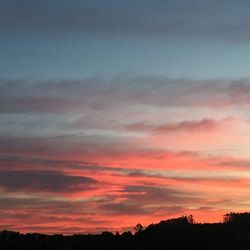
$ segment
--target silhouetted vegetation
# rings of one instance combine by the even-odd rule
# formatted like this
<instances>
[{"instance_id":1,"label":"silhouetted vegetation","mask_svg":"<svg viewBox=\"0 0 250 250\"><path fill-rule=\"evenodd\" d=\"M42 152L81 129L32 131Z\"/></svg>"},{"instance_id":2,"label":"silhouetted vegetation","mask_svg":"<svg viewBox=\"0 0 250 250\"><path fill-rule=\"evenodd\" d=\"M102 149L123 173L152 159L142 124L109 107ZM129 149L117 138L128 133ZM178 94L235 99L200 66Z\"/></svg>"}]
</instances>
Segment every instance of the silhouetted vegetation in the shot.
<instances>
[{"instance_id":1,"label":"silhouetted vegetation","mask_svg":"<svg viewBox=\"0 0 250 250\"><path fill-rule=\"evenodd\" d=\"M128 232L114 234L108 231L97 235L75 235L71 236L55 235L31 234L23 234L7 231L0 232L0 249L7 250L84 250L86 249L93 250L159 250L166 249L172 250L176 249L209 250L245 250L250 249L250 213L231 213L224 215L223 223L204 223L206 224L195 223L192 216L184 216L177 218L165 220L157 224L152 224L144 229L139 222L135 228L135 234Z\"/></svg>"}]
</instances>

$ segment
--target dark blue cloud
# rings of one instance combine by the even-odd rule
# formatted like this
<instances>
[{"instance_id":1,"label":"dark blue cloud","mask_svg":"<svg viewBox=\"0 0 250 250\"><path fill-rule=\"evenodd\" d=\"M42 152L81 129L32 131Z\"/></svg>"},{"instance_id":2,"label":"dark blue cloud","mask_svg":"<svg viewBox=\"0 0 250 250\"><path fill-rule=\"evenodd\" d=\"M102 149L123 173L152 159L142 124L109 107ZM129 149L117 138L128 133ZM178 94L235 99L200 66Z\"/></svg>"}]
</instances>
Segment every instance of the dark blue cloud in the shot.
<instances>
[{"instance_id":1,"label":"dark blue cloud","mask_svg":"<svg viewBox=\"0 0 250 250\"><path fill-rule=\"evenodd\" d=\"M54 172L32 171L0 171L0 187L8 191L18 191L47 192L68 193L66 192L82 191L90 189L91 184L96 184L97 182L93 179L88 177L80 176L70 176L62 173Z\"/></svg>"},{"instance_id":2,"label":"dark blue cloud","mask_svg":"<svg viewBox=\"0 0 250 250\"><path fill-rule=\"evenodd\" d=\"M41 1L27 0L23 1L13 0L2 1L0 11L0 31L7 31L36 33L63 34L74 33L78 34L90 33L133 34L149 35L184 36L202 36L223 38L236 40L249 38L248 26L250 21L246 9L249 9L249 2L244 0L239 4L234 1L217 1L213 0L199 1L195 0L189 1L180 0L176 1L163 1L159 0L155 1L105 1L105 3L100 1ZM241 39L238 35L242 35Z\"/></svg>"}]
</instances>

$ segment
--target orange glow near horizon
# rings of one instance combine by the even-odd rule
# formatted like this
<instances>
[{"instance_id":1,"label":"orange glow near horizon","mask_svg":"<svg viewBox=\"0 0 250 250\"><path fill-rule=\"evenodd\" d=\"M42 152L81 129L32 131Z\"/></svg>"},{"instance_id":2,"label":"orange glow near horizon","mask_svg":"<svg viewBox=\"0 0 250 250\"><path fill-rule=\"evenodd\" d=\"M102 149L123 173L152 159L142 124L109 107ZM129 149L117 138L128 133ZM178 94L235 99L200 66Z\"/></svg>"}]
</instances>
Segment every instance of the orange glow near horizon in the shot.
<instances>
[{"instance_id":1,"label":"orange glow near horizon","mask_svg":"<svg viewBox=\"0 0 250 250\"><path fill-rule=\"evenodd\" d=\"M113 232L131 230L138 222L144 226L174 217L192 214L196 222L220 222L224 213L232 212L247 211L249 207L250 183L250 161L249 152L250 145L249 120L246 112L236 113L234 103L211 105L205 108L191 99L184 99L188 103L187 107L178 107L173 99L173 104L164 103L160 87L155 92L158 97L151 99L146 94L141 96L140 105L135 98L128 104L120 101L121 91L116 99L117 105L110 105L106 91L101 94L106 108L96 107L88 103L81 106L82 98L78 99L74 106L76 111L80 107L85 111L85 115L78 111L63 114L64 108L53 115L49 112L41 115L45 117L42 124L38 116L14 115L15 119L21 119L30 129L30 135L25 128L16 130L17 135L2 136L3 145L0 154L0 214L1 222L0 229L4 229L25 232L62 233L66 234L83 233L94 233L109 230ZM128 90L128 95L133 96L133 91ZM179 85L181 94L184 87ZM10 122L5 122L6 130ZM219 95L215 88L214 95ZM169 93L163 88L162 92ZM73 96L79 94L74 91ZM68 95L64 93L62 98ZM157 102L161 98L161 103Z\"/></svg>"}]
</instances>

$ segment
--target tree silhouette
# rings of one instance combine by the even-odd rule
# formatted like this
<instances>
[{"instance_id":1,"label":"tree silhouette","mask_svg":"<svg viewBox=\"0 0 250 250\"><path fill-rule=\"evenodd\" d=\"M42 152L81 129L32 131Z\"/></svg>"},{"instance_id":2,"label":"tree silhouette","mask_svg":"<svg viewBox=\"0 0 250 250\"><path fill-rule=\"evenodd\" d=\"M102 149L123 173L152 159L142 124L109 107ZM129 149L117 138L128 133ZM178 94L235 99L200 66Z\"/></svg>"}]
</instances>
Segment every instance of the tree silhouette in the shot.
<instances>
[{"instance_id":1,"label":"tree silhouette","mask_svg":"<svg viewBox=\"0 0 250 250\"><path fill-rule=\"evenodd\" d=\"M59 235L27 234L23 234L7 231L0 231L0 249L7 250L82 250L86 249L97 250L163 250L181 250L185 249L192 250L200 249L205 250L250 250L250 213L232 213L224 214L224 223L195 223L194 219L192 215L187 216L183 216L162 221L157 224L152 224L145 228L139 223L134 227L136 233L132 235L131 231L113 234L112 232L106 231L97 235L79 235L67 236Z\"/></svg>"},{"instance_id":2,"label":"tree silhouette","mask_svg":"<svg viewBox=\"0 0 250 250\"><path fill-rule=\"evenodd\" d=\"M143 227L139 222L134 228L134 230L137 232L141 232L139 231L143 230Z\"/></svg>"}]
</instances>

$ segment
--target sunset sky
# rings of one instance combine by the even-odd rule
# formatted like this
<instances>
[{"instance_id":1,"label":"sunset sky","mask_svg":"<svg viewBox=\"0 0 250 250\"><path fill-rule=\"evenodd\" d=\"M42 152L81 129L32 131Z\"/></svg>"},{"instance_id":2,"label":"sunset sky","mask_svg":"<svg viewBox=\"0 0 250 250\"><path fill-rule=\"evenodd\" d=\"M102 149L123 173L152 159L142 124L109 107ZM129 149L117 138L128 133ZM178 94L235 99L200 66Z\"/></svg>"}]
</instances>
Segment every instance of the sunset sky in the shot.
<instances>
[{"instance_id":1,"label":"sunset sky","mask_svg":"<svg viewBox=\"0 0 250 250\"><path fill-rule=\"evenodd\" d=\"M62 0L0 0L0 209L0 231L4 229L23 232L58 233L70 234L79 233L95 233L109 230L113 232L131 230L138 222L144 226L164 219L192 214L197 222L213 222L222 220L222 215L231 211L249 211L250 203L250 1L215 0Z\"/></svg>"}]
</instances>

